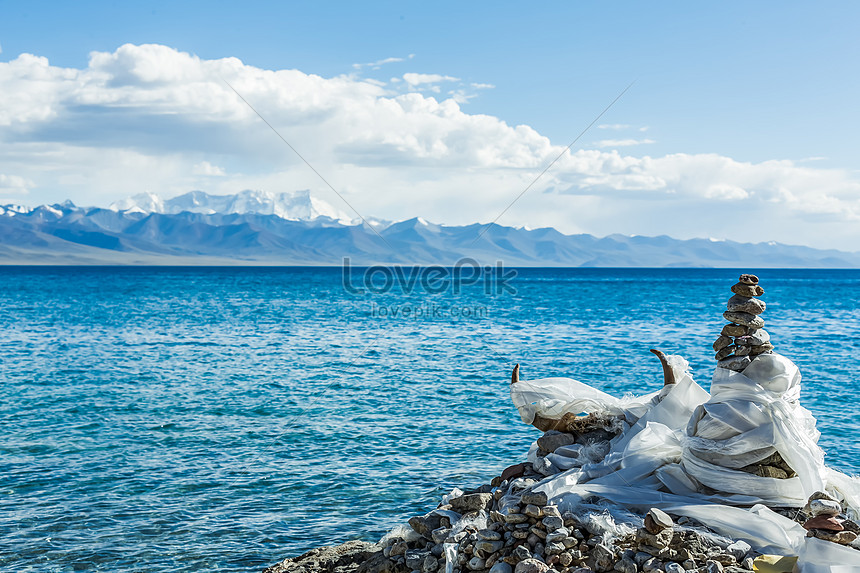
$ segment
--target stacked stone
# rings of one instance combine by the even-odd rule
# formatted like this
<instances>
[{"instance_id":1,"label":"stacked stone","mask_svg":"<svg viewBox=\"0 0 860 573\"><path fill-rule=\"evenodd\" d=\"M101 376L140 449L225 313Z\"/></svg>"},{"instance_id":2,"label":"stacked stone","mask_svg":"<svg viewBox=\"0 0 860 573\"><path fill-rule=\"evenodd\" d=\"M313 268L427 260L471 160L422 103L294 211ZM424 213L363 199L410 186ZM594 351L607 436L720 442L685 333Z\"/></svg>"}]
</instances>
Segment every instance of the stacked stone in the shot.
<instances>
[{"instance_id":1,"label":"stacked stone","mask_svg":"<svg viewBox=\"0 0 860 573\"><path fill-rule=\"evenodd\" d=\"M761 354L772 352L774 347L770 342L769 334L764 329L764 321L760 315L766 308L766 304L758 298L765 292L758 284L759 280L757 276L750 274L741 274L738 283L730 287L734 294L728 301L723 317L731 323L724 326L719 338L712 344L719 367L741 372L750 364L752 359Z\"/></svg>"},{"instance_id":2,"label":"stacked stone","mask_svg":"<svg viewBox=\"0 0 860 573\"><path fill-rule=\"evenodd\" d=\"M856 523L847 518L840 503L825 492L817 492L811 496L803 510L808 517L802 526L808 531L807 536L814 537L843 545L850 545L857 541L860 530L860 526Z\"/></svg>"}]
</instances>

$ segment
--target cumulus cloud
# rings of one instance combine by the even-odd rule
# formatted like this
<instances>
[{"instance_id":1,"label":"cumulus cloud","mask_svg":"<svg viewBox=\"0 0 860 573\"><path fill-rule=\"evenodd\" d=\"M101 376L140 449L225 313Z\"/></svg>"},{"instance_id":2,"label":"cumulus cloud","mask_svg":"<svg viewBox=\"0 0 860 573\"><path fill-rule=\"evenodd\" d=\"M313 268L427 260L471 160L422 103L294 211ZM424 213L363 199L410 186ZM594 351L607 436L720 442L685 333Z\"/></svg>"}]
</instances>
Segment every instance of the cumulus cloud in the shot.
<instances>
[{"instance_id":1,"label":"cumulus cloud","mask_svg":"<svg viewBox=\"0 0 860 573\"><path fill-rule=\"evenodd\" d=\"M126 45L112 52L92 52L86 68L53 67L47 59L26 53L0 66L0 162L7 173L0 181L4 195L29 196L30 202L52 202L70 198L79 204L103 204L147 190L169 195L197 189L230 194L246 188L285 190L309 188L334 205L340 201L232 89L230 85L364 215L396 219L418 215L450 225L492 220L564 149L528 125L511 125L494 116L466 113L461 106L470 96L463 86L450 85L443 99L431 89L459 79L441 74L404 73L398 89L347 75L326 78L296 70L269 70L247 65L235 58L208 60L161 45ZM670 154L659 158L620 153L628 141L642 146L654 140L619 137L607 148L567 152L500 221L504 224L552 225L566 232L660 234L793 242L860 249L860 181L856 173L781 160L750 163L715 154ZM606 123L601 129L643 131L648 128Z\"/></svg>"}]
</instances>

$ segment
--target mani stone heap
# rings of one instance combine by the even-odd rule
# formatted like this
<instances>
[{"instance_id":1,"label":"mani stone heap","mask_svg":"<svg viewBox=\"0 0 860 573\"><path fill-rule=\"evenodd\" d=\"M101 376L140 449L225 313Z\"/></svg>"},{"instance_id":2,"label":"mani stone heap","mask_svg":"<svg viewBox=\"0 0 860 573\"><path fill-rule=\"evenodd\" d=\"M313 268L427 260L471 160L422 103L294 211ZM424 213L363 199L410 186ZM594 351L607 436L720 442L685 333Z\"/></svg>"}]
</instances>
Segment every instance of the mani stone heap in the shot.
<instances>
[{"instance_id":1,"label":"mani stone heap","mask_svg":"<svg viewBox=\"0 0 860 573\"><path fill-rule=\"evenodd\" d=\"M766 304L758 298L765 292L758 284L759 280L757 276L750 274L741 274L738 283L730 287L734 295L727 301L727 309L722 316L731 323L723 327L720 337L714 342L713 347L719 367L739 372L744 370L755 356L773 351L774 347L770 342L769 335L764 328L764 319L760 316L766 308Z\"/></svg>"}]
</instances>

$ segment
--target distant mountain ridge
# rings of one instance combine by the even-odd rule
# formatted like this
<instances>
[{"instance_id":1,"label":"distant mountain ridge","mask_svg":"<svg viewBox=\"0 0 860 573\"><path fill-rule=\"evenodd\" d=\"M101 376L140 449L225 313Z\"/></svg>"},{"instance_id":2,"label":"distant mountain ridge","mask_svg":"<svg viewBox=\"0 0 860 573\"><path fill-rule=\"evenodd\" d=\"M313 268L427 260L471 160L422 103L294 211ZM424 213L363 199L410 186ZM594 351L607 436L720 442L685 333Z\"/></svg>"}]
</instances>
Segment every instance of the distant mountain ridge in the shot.
<instances>
[{"instance_id":1,"label":"distant mountain ridge","mask_svg":"<svg viewBox=\"0 0 860 573\"><path fill-rule=\"evenodd\" d=\"M566 235L552 228L531 229L489 225L443 226L415 218L394 223L370 219L375 228L347 219L344 214L307 193L273 194L250 191L228 196L211 195L197 191L166 200L150 193L112 204L110 208L78 207L69 202L32 208L16 205L0 206L0 264L277 265L340 265L347 256L353 265L388 264L452 264L467 256L487 265L500 261L509 266L671 267L838 268L860 268L860 254L770 243L751 244L707 239L680 240L669 237Z\"/></svg>"},{"instance_id":2,"label":"distant mountain ridge","mask_svg":"<svg viewBox=\"0 0 860 573\"><path fill-rule=\"evenodd\" d=\"M310 220L320 217L326 217L348 223L352 218L329 204L311 195L309 190L275 193L259 190L247 190L231 195L215 195L196 190L166 200L154 193L148 192L112 203L109 208L114 211L168 214L177 214L184 212L207 214L230 214L235 213L244 214L248 213L274 215L287 220Z\"/></svg>"}]
</instances>

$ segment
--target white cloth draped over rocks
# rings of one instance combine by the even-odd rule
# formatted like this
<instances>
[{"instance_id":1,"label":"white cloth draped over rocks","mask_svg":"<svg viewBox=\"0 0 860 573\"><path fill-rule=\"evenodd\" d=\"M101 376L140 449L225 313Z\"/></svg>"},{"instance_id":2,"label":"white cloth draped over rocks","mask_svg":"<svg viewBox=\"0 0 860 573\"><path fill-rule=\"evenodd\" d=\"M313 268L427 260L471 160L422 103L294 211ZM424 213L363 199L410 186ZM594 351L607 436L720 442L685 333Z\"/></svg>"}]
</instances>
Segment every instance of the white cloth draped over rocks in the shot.
<instances>
[{"instance_id":1,"label":"white cloth draped over rocks","mask_svg":"<svg viewBox=\"0 0 860 573\"><path fill-rule=\"evenodd\" d=\"M796 365L786 357L773 353L759 355L742 373L717 367L708 393L691 378L684 358L669 356L676 383L664 386L660 391L637 397L617 398L575 380L562 378L523 380L511 385L511 396L524 422L531 424L537 416L556 420L567 414L588 413L615 419L623 431L607 443L564 446L545 456L539 456L536 443L530 450L529 459L547 478L533 489L545 493L561 507L574 507L583 499L596 495L628 508L657 507L707 523L717 532L745 540L759 550L798 555L802 573L860 571L857 550L809 537L800 525L765 507L802 507L813 492L824 491L842 501L852 519L860 518L860 480L826 467L813 415L799 404L801 375ZM786 479L762 476L740 470L778 453L797 475Z\"/></svg>"}]
</instances>

